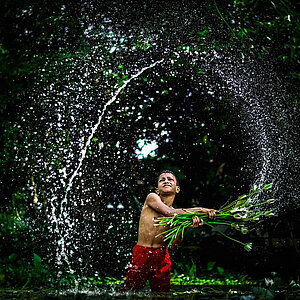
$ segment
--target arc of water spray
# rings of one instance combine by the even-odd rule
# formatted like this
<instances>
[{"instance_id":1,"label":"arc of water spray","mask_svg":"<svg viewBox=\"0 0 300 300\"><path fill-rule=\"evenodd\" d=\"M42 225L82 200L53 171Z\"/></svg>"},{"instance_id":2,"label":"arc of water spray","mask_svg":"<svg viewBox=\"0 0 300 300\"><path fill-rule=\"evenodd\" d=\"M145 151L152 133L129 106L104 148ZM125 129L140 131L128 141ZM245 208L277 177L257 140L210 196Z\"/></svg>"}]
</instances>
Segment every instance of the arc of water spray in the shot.
<instances>
[{"instance_id":1,"label":"arc of water spray","mask_svg":"<svg viewBox=\"0 0 300 300\"><path fill-rule=\"evenodd\" d=\"M260 118L256 115L247 114L248 118L253 118L249 120L253 120L259 129L257 134L258 134L259 139L257 139L257 144L261 153L262 159L262 163L259 174L257 174L256 178L256 182L259 187L264 184L267 177L267 171L269 170L271 163L271 158L270 160L272 149L270 143L271 138L267 134L265 127L265 119ZM237 83L231 78L222 71L218 70L217 72L226 83L229 90L243 99L245 96L241 90L239 84ZM263 108L266 113L266 107L261 107L258 105L256 105L256 109L259 109L261 113L260 115L264 115L261 111ZM253 101L255 101L255 104L259 103L257 97L253 96Z\"/></svg>"},{"instance_id":2,"label":"arc of water spray","mask_svg":"<svg viewBox=\"0 0 300 300\"><path fill-rule=\"evenodd\" d=\"M77 176L78 172L82 165L82 163L86 155L87 150L93 137L99 126L106 110L108 106L110 106L116 99L122 90L127 86L129 82L141 75L144 71L157 65L158 64L162 63L164 59L161 59L148 66L143 68L134 75L129 79L125 81L121 87L119 87L114 96L105 104L103 109L99 117L97 122L92 129L90 134L86 142L84 147L81 152L81 155L79 159L79 163L77 167L70 178L68 183L67 186L64 198L61 204L61 209L63 208L62 206L67 200L67 196L72 186L74 178Z\"/></svg>"},{"instance_id":3,"label":"arc of water spray","mask_svg":"<svg viewBox=\"0 0 300 300\"><path fill-rule=\"evenodd\" d=\"M56 226L59 234L58 225L57 221L62 220L63 206L67 201L68 194L72 186L74 178L76 177L82 165L83 160L85 159L87 150L93 137L99 126L101 122L105 112L110 105L116 100L121 91L125 89L129 82L130 82L139 76L145 71L163 62L165 60L163 59L155 62L150 65L143 68L136 73L137 74L132 75L130 79L124 81L123 85L118 88L116 92L110 100L105 104L96 124L92 128L91 132L87 139L86 143L81 151L78 165L70 178L67 185L64 197L61 203L59 216L56 220ZM64 251L65 247L63 236L62 235L60 241L58 242L61 247L61 253L57 255L59 262L64 255L66 263L70 266L67 256ZM72 269L69 270L72 272Z\"/></svg>"}]
</instances>

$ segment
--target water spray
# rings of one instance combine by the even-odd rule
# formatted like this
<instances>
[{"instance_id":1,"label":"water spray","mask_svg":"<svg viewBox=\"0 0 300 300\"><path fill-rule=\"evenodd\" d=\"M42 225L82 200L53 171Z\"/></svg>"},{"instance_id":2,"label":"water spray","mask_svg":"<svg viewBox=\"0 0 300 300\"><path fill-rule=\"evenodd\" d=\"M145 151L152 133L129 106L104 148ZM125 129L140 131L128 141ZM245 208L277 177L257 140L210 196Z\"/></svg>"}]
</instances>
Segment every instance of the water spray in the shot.
<instances>
[{"instance_id":1,"label":"water spray","mask_svg":"<svg viewBox=\"0 0 300 300\"><path fill-rule=\"evenodd\" d=\"M67 255L65 251L66 247L64 238L59 229L59 223L63 222L67 222L70 229L75 224L71 222L64 217L64 204L68 204L67 203L68 194L73 184L73 181L77 175L82 165L83 160L85 159L87 150L94 135L98 128L107 109L110 105L114 103L121 91L125 89L128 84L139 76L145 71L156 66L157 65L163 63L164 59L155 62L150 65L143 68L135 74L131 76L131 78L123 82L122 86L119 87L111 99L107 101L102 110L101 114L99 115L97 123L92 127L91 132L86 141L83 148L80 153L79 161L78 165L69 180L65 192L64 197L61 203L60 207L60 211L58 217L56 217L55 212L55 208L53 202L58 198L54 197L50 201L53 207L52 212L52 217L55 223L56 228L56 232L59 234L60 238L57 243L58 245L56 252L56 260L58 265L62 265L62 259L63 257L68 266L70 274L74 274L74 270L71 268L69 260Z\"/></svg>"}]
</instances>

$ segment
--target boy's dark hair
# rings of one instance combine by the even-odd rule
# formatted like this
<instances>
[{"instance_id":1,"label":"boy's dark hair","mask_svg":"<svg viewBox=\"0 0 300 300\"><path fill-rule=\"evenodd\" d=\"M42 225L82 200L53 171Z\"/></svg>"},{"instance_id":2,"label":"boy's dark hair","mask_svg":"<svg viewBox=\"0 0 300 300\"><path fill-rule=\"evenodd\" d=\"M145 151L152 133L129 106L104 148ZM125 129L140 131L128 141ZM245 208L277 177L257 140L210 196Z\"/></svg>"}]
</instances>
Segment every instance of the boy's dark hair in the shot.
<instances>
[{"instance_id":1,"label":"boy's dark hair","mask_svg":"<svg viewBox=\"0 0 300 300\"><path fill-rule=\"evenodd\" d=\"M162 170L164 171L160 171L157 176L157 181L158 183L159 176L164 173L169 173L173 175L174 175L176 181L176 185L179 186L180 186L179 181L176 175L173 171L169 170Z\"/></svg>"}]
</instances>

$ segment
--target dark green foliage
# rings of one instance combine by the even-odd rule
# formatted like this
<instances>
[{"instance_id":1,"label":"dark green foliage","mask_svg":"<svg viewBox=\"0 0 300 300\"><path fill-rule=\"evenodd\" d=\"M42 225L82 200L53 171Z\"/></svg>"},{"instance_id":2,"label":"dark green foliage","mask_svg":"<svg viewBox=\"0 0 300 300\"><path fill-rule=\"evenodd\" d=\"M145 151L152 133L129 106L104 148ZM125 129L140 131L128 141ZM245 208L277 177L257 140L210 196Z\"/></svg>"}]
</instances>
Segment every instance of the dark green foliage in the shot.
<instances>
[{"instance_id":1,"label":"dark green foliage","mask_svg":"<svg viewBox=\"0 0 300 300\"><path fill-rule=\"evenodd\" d=\"M7 257L2 259L1 260L0 276L1 286L5 287L14 288L21 288L23 289L33 287L43 287L45 288L51 286L53 287L55 278L53 271L50 271L50 266L43 263L41 257L34 253L29 259L19 256L15 252Z\"/></svg>"},{"instance_id":2,"label":"dark green foliage","mask_svg":"<svg viewBox=\"0 0 300 300\"><path fill-rule=\"evenodd\" d=\"M236 273L225 269L221 266L217 265L215 261L209 261L204 269L202 267L194 263L185 263L187 264L177 263L175 265L174 270L171 281L175 285L202 285L206 286L231 285L257 285L258 282L247 275L242 273Z\"/></svg>"}]
</instances>

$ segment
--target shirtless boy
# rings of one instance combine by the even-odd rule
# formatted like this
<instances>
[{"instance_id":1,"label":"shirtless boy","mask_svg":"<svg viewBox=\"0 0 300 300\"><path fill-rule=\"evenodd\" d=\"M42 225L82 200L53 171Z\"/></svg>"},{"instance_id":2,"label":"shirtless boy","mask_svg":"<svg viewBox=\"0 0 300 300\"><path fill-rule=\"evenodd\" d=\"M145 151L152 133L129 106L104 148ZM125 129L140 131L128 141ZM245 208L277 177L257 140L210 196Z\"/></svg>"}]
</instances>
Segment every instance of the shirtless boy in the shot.
<instances>
[{"instance_id":1,"label":"shirtless boy","mask_svg":"<svg viewBox=\"0 0 300 300\"><path fill-rule=\"evenodd\" d=\"M176 194L180 192L180 187L177 178L173 172L167 170L160 173L158 179L158 185L155 193L148 194L142 209L139 223L138 238L138 242L134 247L130 266L127 273L125 282L118 291L124 292L127 291L136 291L142 289L149 278L151 290L158 292L166 292L170 290L170 280L171 264L168 249L163 240L164 236L160 234L167 229L162 226L155 226L154 220L162 216L171 216L188 212L206 212L212 219L216 218L216 210L199 207L184 209L176 209L172 207ZM191 226L193 229L203 224L203 220L199 220L199 218L195 217ZM175 243L181 242L178 239Z\"/></svg>"}]
</instances>

